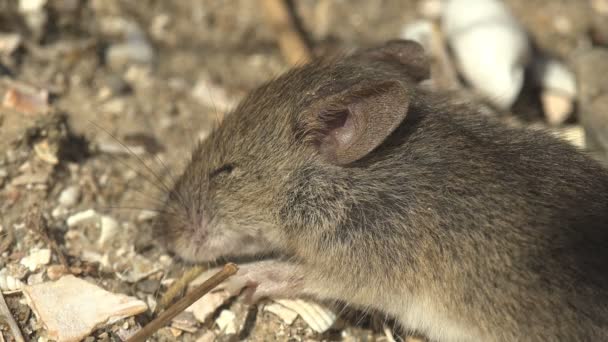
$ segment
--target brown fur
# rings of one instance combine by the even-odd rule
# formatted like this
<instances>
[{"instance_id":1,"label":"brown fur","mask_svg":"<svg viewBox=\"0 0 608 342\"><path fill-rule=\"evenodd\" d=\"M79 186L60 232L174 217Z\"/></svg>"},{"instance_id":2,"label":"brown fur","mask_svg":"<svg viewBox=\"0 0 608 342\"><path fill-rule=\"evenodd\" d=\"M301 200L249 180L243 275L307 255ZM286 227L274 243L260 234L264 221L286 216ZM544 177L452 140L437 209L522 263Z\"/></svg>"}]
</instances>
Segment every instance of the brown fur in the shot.
<instances>
[{"instance_id":1,"label":"brown fur","mask_svg":"<svg viewBox=\"0 0 608 342\"><path fill-rule=\"evenodd\" d=\"M414 70L402 54L400 60L354 56L314 63L297 68L251 92L231 115L193 152L191 161L167 200L167 209L174 214L161 217L158 226L169 247L186 260L209 261L219 257L276 253L282 261L276 269L290 285L283 291L269 291L269 295L305 295L338 300L386 312L404 325L439 341L598 341L608 339L608 172L573 147L546 134L507 127L464 106L454 106L440 94L429 93L415 87L420 78L420 55L413 56ZM355 85L394 80L405 86L410 98L406 118L375 150L347 165L338 165L325 159L313 134L324 134L323 126L309 109L330 96Z\"/></svg>"}]
</instances>

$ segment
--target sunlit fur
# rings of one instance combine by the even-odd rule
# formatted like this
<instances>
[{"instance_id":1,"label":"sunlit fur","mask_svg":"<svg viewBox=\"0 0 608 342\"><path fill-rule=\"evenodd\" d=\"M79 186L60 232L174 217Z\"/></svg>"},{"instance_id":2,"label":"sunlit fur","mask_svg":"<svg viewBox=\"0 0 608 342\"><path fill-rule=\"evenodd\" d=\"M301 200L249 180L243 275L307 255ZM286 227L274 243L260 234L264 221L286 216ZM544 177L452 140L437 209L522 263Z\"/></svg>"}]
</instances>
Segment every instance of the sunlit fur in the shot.
<instances>
[{"instance_id":1,"label":"sunlit fur","mask_svg":"<svg viewBox=\"0 0 608 342\"><path fill-rule=\"evenodd\" d=\"M404 327L415 329L438 341L601 341L608 337L608 172L567 144L544 133L508 128L466 106L454 106L442 96L417 89L407 74L388 62L345 58L315 63L291 71L253 91L193 153L191 162L168 196L165 209L173 213L160 218L158 228L173 251L188 260L199 261L273 251L302 275L302 291L318 297L340 300L365 309L375 309L397 319ZM338 166L324 161L313 143L307 140L306 122L316 118L307 108L329 94L357 83L374 81L394 78L411 87L411 101L405 121L373 152L348 166ZM227 163L235 165L232 172L208 176Z\"/></svg>"}]
</instances>

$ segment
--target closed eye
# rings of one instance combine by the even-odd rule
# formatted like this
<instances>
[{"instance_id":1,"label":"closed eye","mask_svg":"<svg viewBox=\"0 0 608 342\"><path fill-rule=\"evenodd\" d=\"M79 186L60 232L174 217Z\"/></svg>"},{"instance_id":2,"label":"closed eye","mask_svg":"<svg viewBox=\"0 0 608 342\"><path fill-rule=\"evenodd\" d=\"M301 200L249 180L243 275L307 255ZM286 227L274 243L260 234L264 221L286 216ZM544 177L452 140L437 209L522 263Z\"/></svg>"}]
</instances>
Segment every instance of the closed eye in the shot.
<instances>
[{"instance_id":1,"label":"closed eye","mask_svg":"<svg viewBox=\"0 0 608 342\"><path fill-rule=\"evenodd\" d=\"M209 174L209 178L212 178L218 176L219 174L226 173L228 174L232 172L234 168L234 164L230 163L226 164L224 164L224 165L214 170Z\"/></svg>"}]
</instances>

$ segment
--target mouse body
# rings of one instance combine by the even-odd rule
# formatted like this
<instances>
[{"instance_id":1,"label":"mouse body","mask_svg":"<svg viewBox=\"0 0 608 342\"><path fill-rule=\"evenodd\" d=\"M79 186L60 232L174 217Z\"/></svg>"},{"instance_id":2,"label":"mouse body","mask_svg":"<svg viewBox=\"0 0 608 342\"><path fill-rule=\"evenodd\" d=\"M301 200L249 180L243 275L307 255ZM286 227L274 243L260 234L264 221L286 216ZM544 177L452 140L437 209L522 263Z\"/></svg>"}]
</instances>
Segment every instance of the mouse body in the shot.
<instances>
[{"instance_id":1,"label":"mouse body","mask_svg":"<svg viewBox=\"0 0 608 342\"><path fill-rule=\"evenodd\" d=\"M252 91L193 152L190 162L166 199L165 208L155 227L168 248L187 261L206 262L220 258L274 254L277 258L242 268L234 281L244 281L254 289L254 298L307 296L323 300L335 300L385 313L406 328L414 330L435 341L596 341L608 338L608 171L574 147L546 133L510 127L477 112L473 106L452 104L446 95L425 90L417 85L429 76L429 60L417 42L399 40L330 60L320 59L294 69Z\"/></svg>"}]
</instances>

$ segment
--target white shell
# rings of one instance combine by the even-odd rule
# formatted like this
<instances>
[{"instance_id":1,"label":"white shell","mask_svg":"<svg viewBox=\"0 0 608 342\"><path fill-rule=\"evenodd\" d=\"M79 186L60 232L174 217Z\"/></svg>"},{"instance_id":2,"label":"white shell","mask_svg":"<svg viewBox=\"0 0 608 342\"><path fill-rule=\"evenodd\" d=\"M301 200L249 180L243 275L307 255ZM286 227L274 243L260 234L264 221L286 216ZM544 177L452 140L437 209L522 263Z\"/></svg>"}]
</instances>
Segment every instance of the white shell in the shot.
<instances>
[{"instance_id":1,"label":"white shell","mask_svg":"<svg viewBox=\"0 0 608 342\"><path fill-rule=\"evenodd\" d=\"M448 0L443 4L442 27L455 55L460 71L468 82L495 105L502 109L508 109L516 99L523 85L525 65L530 54L530 47L527 35L502 1L498 0Z\"/></svg>"},{"instance_id":2,"label":"white shell","mask_svg":"<svg viewBox=\"0 0 608 342\"><path fill-rule=\"evenodd\" d=\"M0 290L4 293L8 293L17 292L21 290L24 285L20 280L6 273L4 268L0 273Z\"/></svg>"},{"instance_id":3,"label":"white shell","mask_svg":"<svg viewBox=\"0 0 608 342\"><path fill-rule=\"evenodd\" d=\"M48 337L59 342L68 341L81 341L95 329L100 328L124 318L139 314L147 310L146 304L141 300L121 294L114 294L84 280L75 277L69 274L57 281L22 287L27 303L34 312L39 322L45 329Z\"/></svg>"},{"instance_id":4,"label":"white shell","mask_svg":"<svg viewBox=\"0 0 608 342\"><path fill-rule=\"evenodd\" d=\"M306 301L299 299L294 300L283 299L274 301L299 314L302 319L315 331L318 333L322 333L328 330L335 322L337 317L334 312L327 308L316 303Z\"/></svg>"},{"instance_id":5,"label":"white shell","mask_svg":"<svg viewBox=\"0 0 608 342\"><path fill-rule=\"evenodd\" d=\"M285 324L289 325L293 324L293 323L298 316L298 313L284 306L277 303L272 303L264 307L264 311L270 312L280 318Z\"/></svg>"}]
</instances>

